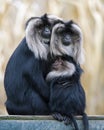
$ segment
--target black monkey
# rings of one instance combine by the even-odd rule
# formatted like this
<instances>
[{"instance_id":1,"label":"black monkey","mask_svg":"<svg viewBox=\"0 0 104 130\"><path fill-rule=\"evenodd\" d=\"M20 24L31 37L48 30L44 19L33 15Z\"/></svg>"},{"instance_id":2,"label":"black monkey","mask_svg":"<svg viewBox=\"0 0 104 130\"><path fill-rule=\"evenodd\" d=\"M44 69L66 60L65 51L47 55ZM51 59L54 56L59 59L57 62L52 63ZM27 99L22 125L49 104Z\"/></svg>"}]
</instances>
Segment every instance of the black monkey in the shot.
<instances>
[{"instance_id":1,"label":"black monkey","mask_svg":"<svg viewBox=\"0 0 104 130\"><path fill-rule=\"evenodd\" d=\"M46 14L41 17L33 17L29 19L26 25L26 36L21 42L16 49L9 60L9 61L6 68L4 80L4 84L7 96L6 107L7 110L10 115L41 115L45 114L45 115L49 114L50 111L48 106L49 92L49 88L44 80L48 70L48 61L47 56L49 51L49 47L52 27L57 20L58 22L58 18L55 16Z\"/></svg>"},{"instance_id":2,"label":"black monkey","mask_svg":"<svg viewBox=\"0 0 104 130\"><path fill-rule=\"evenodd\" d=\"M83 119L84 126L85 130L88 130L88 121L87 116L85 112L86 100L85 93L80 81L80 79L82 72L80 65L83 59L82 37L81 28L80 30L79 26L72 21L68 21L70 22L63 23L59 23L54 26L52 32L51 40L50 45L50 50L51 54L53 57L53 63L51 66L50 72L47 75L46 79L48 83L50 86L50 99L49 103L50 109L54 118L60 121L64 121L65 123L69 123L70 119L73 123L75 128L75 130L78 130L78 126L76 121L74 117L76 115L82 115Z\"/></svg>"}]
</instances>

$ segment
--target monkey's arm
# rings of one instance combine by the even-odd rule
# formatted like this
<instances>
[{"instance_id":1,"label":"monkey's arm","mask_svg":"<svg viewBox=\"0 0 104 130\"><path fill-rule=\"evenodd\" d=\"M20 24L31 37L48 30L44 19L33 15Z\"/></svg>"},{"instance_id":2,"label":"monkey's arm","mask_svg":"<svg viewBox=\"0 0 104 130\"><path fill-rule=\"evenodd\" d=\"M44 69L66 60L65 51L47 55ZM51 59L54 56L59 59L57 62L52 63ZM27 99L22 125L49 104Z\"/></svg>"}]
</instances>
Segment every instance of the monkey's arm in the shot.
<instances>
[{"instance_id":1,"label":"monkey's arm","mask_svg":"<svg viewBox=\"0 0 104 130\"><path fill-rule=\"evenodd\" d=\"M42 73L41 69L38 69L32 66L28 68L33 68L31 70L25 69L27 70L23 72L26 72L24 73L24 77L26 80L30 85L30 87L31 85L36 92L37 90L37 93L41 96L47 101L49 98L49 91L50 91L48 86L47 83L46 83ZM26 69L28 66L27 64L27 66Z\"/></svg>"},{"instance_id":2,"label":"monkey's arm","mask_svg":"<svg viewBox=\"0 0 104 130\"><path fill-rule=\"evenodd\" d=\"M33 83L36 90L39 94L47 100L49 99L49 92L50 92L49 88L44 79L41 73L37 75L35 75L32 77L30 77L32 82Z\"/></svg>"}]
</instances>

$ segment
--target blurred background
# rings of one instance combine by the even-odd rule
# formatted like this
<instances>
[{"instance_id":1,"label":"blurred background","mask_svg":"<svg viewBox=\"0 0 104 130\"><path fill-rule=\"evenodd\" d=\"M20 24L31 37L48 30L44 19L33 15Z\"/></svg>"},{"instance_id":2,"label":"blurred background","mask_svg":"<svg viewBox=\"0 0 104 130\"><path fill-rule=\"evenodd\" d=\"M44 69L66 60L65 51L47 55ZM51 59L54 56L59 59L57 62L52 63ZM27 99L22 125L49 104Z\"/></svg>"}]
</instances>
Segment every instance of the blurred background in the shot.
<instances>
[{"instance_id":1,"label":"blurred background","mask_svg":"<svg viewBox=\"0 0 104 130\"><path fill-rule=\"evenodd\" d=\"M6 99L5 90L4 91L3 81L5 69L7 63L10 57L14 50L18 45L21 40L24 37L25 33L25 29L24 31L26 21L31 17L34 16L40 16L46 13L57 15L65 20L69 20L72 19L78 23L82 29L84 40L83 38L85 53L85 62L83 66L82 66L84 70L84 73L82 77L82 81L84 88L86 92L87 100L87 110L86 108L87 113L92 115L95 114L97 115L104 114L104 0L0 0L0 114L7 114L6 111L4 103Z\"/></svg>"}]
</instances>

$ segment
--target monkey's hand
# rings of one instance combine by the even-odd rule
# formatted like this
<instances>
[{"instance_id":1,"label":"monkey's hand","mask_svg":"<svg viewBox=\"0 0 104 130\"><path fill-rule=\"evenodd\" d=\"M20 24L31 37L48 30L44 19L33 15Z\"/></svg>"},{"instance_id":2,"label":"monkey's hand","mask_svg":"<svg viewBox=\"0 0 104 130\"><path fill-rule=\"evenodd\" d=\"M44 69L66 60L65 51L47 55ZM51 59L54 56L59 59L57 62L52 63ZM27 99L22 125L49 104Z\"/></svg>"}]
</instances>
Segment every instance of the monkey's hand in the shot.
<instances>
[{"instance_id":1,"label":"monkey's hand","mask_svg":"<svg viewBox=\"0 0 104 130\"><path fill-rule=\"evenodd\" d=\"M65 125L67 125L71 123L70 118L67 116L59 114L61 113L56 112L52 114L53 118L59 121L63 121Z\"/></svg>"},{"instance_id":2,"label":"monkey's hand","mask_svg":"<svg viewBox=\"0 0 104 130\"><path fill-rule=\"evenodd\" d=\"M63 116L59 113L56 112L52 114L53 118L59 121L63 121L64 120L64 116Z\"/></svg>"}]
</instances>

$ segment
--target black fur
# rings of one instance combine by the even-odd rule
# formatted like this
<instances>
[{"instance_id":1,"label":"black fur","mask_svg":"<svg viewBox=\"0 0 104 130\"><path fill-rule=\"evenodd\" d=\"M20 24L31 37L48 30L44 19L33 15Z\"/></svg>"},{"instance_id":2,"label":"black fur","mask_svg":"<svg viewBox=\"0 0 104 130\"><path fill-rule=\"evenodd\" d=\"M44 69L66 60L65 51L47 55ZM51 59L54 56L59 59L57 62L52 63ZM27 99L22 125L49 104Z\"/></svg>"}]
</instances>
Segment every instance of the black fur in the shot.
<instances>
[{"instance_id":1,"label":"black fur","mask_svg":"<svg viewBox=\"0 0 104 130\"><path fill-rule=\"evenodd\" d=\"M85 93L80 81L80 78L83 71L80 66L80 64L83 60L82 56L83 56L82 48L81 43L82 45L82 34L80 29L77 24L72 21L68 21L68 22L59 23L55 25L53 30L52 33L50 45L51 51L51 55L53 62L53 63L51 66L50 71L48 74L46 79L47 79L48 84L50 87L50 101L49 103L50 109L54 118L60 121L64 121L65 124L68 124L70 121L71 120L74 125L75 129L76 130L78 130L79 129L77 123L77 122L74 116L77 115L82 115L83 117L83 121L85 130L88 130L88 121L87 116L85 113L86 100Z\"/></svg>"},{"instance_id":2,"label":"black fur","mask_svg":"<svg viewBox=\"0 0 104 130\"><path fill-rule=\"evenodd\" d=\"M50 86L50 100L49 105L52 113L59 113L64 116L66 115L66 116L70 118L70 119L74 124L75 129L78 130L78 126L76 121L74 117L76 115L82 115L84 119L85 130L88 130L88 122L85 118L85 110L86 102L85 93L82 86L80 82L80 77L83 71L79 65L74 62L73 58L66 56L66 58L64 57L61 59L69 61L71 63L73 63L76 69L75 73L70 77L68 76L61 77L55 78L49 81L48 83Z\"/></svg>"},{"instance_id":3,"label":"black fur","mask_svg":"<svg viewBox=\"0 0 104 130\"><path fill-rule=\"evenodd\" d=\"M26 43L26 39L24 38L15 51L11 57L8 63L5 73L4 84L7 96L6 107L9 114L16 115L25 115L44 114L49 114L48 102L49 92L49 88L46 84L44 80L45 76L47 72L47 62L43 60L37 59L35 59L34 55L29 49Z\"/></svg>"},{"instance_id":4,"label":"black fur","mask_svg":"<svg viewBox=\"0 0 104 130\"><path fill-rule=\"evenodd\" d=\"M7 97L6 106L7 110L10 115L44 115L42 114L46 115L50 113L49 106L48 108L49 92L49 88L46 83L45 78L46 75L48 70L48 60L45 60L40 58L36 58L31 50L28 48L26 38L24 38L14 52L9 60L9 61L6 68L4 80L4 84L6 92ZM42 18L43 20L44 18L43 23L46 22L45 25L47 24L52 27L53 26L49 23L46 13ZM28 26L28 24L32 19L39 18L37 17L32 17L34 18L30 18L27 23L26 26Z\"/></svg>"}]
</instances>

